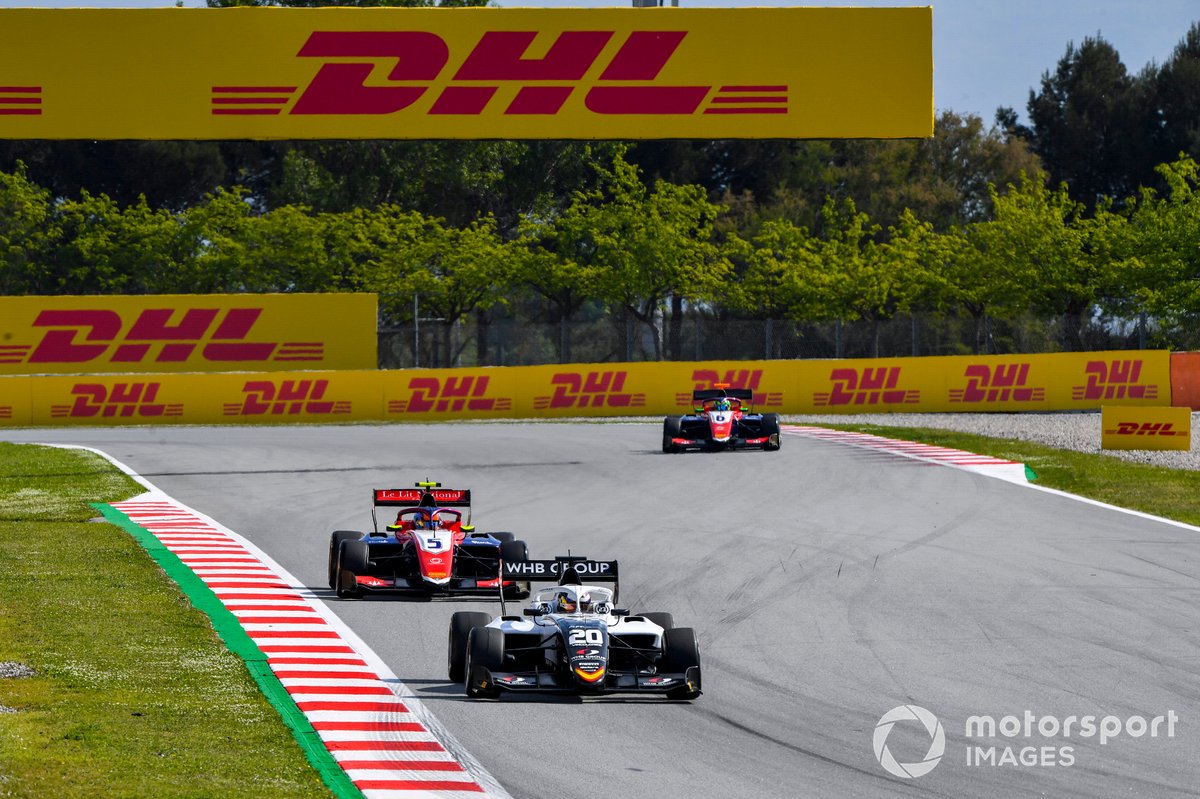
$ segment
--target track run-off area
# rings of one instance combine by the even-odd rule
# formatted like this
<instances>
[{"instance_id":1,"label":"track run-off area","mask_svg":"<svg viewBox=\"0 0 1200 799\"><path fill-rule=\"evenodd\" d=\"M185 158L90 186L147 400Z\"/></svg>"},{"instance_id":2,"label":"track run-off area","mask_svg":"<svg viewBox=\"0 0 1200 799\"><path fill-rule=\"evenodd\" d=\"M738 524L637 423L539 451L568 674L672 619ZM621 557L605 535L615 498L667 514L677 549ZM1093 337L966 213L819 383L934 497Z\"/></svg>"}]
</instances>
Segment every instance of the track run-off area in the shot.
<instances>
[{"instance_id":1,"label":"track run-off area","mask_svg":"<svg viewBox=\"0 0 1200 799\"><path fill-rule=\"evenodd\" d=\"M446 750L416 756L382 746L352 760L390 784L367 796L658 797L947 796L1190 796L1200 792L1200 530L1036 488L1019 479L1024 467L791 426L779 452L661 454L659 422L244 427L185 427L7 430L3 440L71 444L101 449L287 577L286 597L233 598L258 586L223 586L249 632L294 632L299 614L343 637L351 652L335 653L358 684L387 685L377 716L317 716L323 740L355 740L366 722L419 725L401 731ZM548 696L472 701L446 678L447 625L453 610L500 611L498 602L475 599L336 599L325 583L329 531L370 527L371 488L407 487L424 478L472 491L477 529L515 531L537 559L571 552L621 563L621 604L637 611L666 611L698 633L705 694L693 703L617 695L585 700ZM192 522L165 506L128 506L165 533L178 546ZM443 761L433 784L422 787L403 767L384 774L387 761ZM304 662L303 674L280 678L326 686ZM267 635L278 646L308 646L289 635ZM296 704L335 702L314 689ZM245 573L206 576L237 584Z\"/></svg>"}]
</instances>

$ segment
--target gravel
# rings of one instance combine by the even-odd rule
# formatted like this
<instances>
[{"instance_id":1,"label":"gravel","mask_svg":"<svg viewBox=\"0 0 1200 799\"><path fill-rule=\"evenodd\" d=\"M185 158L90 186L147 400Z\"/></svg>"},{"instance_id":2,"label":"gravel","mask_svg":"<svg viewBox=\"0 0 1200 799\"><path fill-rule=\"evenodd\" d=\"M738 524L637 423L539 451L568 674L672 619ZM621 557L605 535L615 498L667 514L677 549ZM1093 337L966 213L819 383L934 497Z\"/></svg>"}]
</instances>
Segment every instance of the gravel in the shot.
<instances>
[{"instance_id":1,"label":"gravel","mask_svg":"<svg viewBox=\"0 0 1200 799\"><path fill-rule=\"evenodd\" d=\"M1104 455L1130 461L1181 469L1200 470L1200 450L1196 431L1200 431L1200 413L1193 411L1191 423L1193 431L1190 451L1100 450L1101 418L1100 412L1063 412L1058 413L984 414L941 414L933 413L919 414L787 415L783 421L792 423L867 424L896 427L920 427L944 429L993 437L1031 441L1054 447Z\"/></svg>"},{"instance_id":2,"label":"gravel","mask_svg":"<svg viewBox=\"0 0 1200 799\"><path fill-rule=\"evenodd\" d=\"M18 662L6 661L8 662L0 662L0 678L21 678L33 676L35 673L33 669L26 665Z\"/></svg>"}]
</instances>

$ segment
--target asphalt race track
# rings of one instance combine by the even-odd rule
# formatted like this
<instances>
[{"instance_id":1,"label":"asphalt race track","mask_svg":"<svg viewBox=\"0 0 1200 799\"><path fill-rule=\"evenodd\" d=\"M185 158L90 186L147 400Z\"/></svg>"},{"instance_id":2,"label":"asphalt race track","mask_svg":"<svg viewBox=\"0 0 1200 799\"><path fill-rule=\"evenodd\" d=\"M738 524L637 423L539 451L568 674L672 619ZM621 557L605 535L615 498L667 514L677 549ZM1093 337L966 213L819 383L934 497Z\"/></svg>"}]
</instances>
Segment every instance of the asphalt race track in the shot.
<instances>
[{"instance_id":1,"label":"asphalt race track","mask_svg":"<svg viewBox=\"0 0 1200 799\"><path fill-rule=\"evenodd\" d=\"M780 452L662 455L658 423L465 424L429 425L245 428L143 428L4 431L4 440L78 443L103 449L176 498L246 536L298 578L329 596L328 602L516 799L910 796L1195 796L1200 787L1200 532L963 471L787 435ZM453 609L499 610L497 604L479 601L336 600L325 586L329 531L368 527L372 487L403 487L427 478L474 491L475 521L480 530L515 530L537 559L567 552L621 561L621 606L673 612L677 625L697 628L704 670L704 696L690 704L643 698L509 698L496 702L471 702L445 676L447 622ZM876 725L888 710L907 703L927 708L944 726L945 751L936 769L911 780L888 775L872 748ZM920 763L930 749L931 735L917 721L900 721L886 738L887 751L898 763ZM1024 727L1027 710L1033 727L967 739L968 716L1016 717ZM1106 740L1080 733L1083 716L1113 716L1121 731ZM994 753L976 766L976 748Z\"/></svg>"}]
</instances>

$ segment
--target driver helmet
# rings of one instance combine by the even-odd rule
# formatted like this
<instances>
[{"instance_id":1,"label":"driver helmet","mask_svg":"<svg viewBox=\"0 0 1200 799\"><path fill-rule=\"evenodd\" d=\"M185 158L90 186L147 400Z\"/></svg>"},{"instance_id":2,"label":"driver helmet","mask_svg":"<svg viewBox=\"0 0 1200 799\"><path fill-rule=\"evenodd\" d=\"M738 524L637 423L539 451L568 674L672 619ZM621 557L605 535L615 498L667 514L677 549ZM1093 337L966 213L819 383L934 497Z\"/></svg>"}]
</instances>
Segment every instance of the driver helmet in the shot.
<instances>
[{"instance_id":1,"label":"driver helmet","mask_svg":"<svg viewBox=\"0 0 1200 799\"><path fill-rule=\"evenodd\" d=\"M721 397L716 400L714 404L714 409L718 411L729 411L731 408L731 404L729 398Z\"/></svg>"},{"instance_id":2,"label":"driver helmet","mask_svg":"<svg viewBox=\"0 0 1200 799\"><path fill-rule=\"evenodd\" d=\"M580 595L578 605L580 613L592 613L595 609L595 605L590 594L586 592Z\"/></svg>"},{"instance_id":3,"label":"driver helmet","mask_svg":"<svg viewBox=\"0 0 1200 799\"><path fill-rule=\"evenodd\" d=\"M575 613L577 605L574 598L568 593L564 592L560 592L557 598L556 608L557 612L564 613Z\"/></svg>"},{"instance_id":4,"label":"driver helmet","mask_svg":"<svg viewBox=\"0 0 1200 799\"><path fill-rule=\"evenodd\" d=\"M424 530L433 529L432 517L429 515L428 511L420 510L413 515L412 520L412 529L417 530Z\"/></svg>"}]
</instances>

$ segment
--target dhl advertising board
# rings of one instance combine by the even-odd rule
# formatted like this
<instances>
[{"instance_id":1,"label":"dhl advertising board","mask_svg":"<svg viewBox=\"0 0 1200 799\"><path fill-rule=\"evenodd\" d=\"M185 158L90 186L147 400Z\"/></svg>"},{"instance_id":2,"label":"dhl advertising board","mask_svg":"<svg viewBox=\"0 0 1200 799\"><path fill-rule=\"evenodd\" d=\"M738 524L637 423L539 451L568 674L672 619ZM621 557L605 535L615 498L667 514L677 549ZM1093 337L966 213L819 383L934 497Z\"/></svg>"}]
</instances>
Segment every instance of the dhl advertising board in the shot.
<instances>
[{"instance_id":1,"label":"dhl advertising board","mask_svg":"<svg viewBox=\"0 0 1200 799\"><path fill-rule=\"evenodd\" d=\"M103 425L326 423L377 420L382 416L378 371L340 371L330 372L126 375L51 376L32 378L0 378L0 407L14 408L9 420L0 411L0 425L24 424L34 426Z\"/></svg>"},{"instance_id":2,"label":"dhl advertising board","mask_svg":"<svg viewBox=\"0 0 1200 799\"><path fill-rule=\"evenodd\" d=\"M377 297L373 294L332 293L328 294L88 296L48 296L0 297L0 374L141 373L220 371L267 371L309 369L374 369L377 365Z\"/></svg>"},{"instance_id":3,"label":"dhl advertising board","mask_svg":"<svg viewBox=\"0 0 1200 799\"><path fill-rule=\"evenodd\" d=\"M869 360L813 361L796 362L804 392L800 412L806 413L1035 411L1098 409L1102 404L1151 405L1170 404L1170 354L1166 351L1108 351L1104 352L1001 356L958 356Z\"/></svg>"},{"instance_id":4,"label":"dhl advertising board","mask_svg":"<svg viewBox=\"0 0 1200 799\"><path fill-rule=\"evenodd\" d=\"M933 136L932 8L918 8L534 9L236 8L84 9L0 9L0 139L628 139L651 138L916 138Z\"/></svg>"},{"instance_id":5,"label":"dhl advertising board","mask_svg":"<svg viewBox=\"0 0 1200 799\"><path fill-rule=\"evenodd\" d=\"M721 385L752 390L755 410L785 414L803 413L1040 411L1170 405L1170 354L1165 351L1120 351L1026 356L965 356L869 360L629 363L430 370L375 370L0 377L0 426L188 423L193 424L376 421L435 421L456 419L651 416L686 413L693 407L692 391Z\"/></svg>"}]
</instances>

